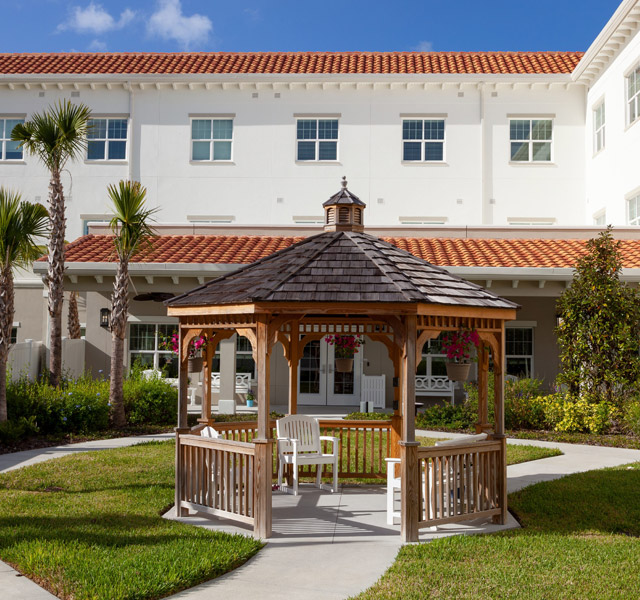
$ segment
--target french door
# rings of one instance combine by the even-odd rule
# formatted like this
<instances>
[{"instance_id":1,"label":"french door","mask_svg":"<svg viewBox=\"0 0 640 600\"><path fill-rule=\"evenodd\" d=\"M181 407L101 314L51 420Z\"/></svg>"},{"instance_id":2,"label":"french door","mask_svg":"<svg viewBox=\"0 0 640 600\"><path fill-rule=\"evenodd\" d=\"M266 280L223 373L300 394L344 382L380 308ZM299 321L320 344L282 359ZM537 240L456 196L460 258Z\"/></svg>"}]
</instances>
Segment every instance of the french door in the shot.
<instances>
[{"instance_id":1,"label":"french door","mask_svg":"<svg viewBox=\"0 0 640 600\"><path fill-rule=\"evenodd\" d=\"M335 350L334 346L327 344L323 339L309 342L304 348L299 364L298 379L299 383L298 396L298 405L328 405L333 406L356 405L360 403L360 384L362 369L362 361L363 347L354 356L354 362L353 371L349 373L342 373L335 370Z\"/></svg>"}]
</instances>

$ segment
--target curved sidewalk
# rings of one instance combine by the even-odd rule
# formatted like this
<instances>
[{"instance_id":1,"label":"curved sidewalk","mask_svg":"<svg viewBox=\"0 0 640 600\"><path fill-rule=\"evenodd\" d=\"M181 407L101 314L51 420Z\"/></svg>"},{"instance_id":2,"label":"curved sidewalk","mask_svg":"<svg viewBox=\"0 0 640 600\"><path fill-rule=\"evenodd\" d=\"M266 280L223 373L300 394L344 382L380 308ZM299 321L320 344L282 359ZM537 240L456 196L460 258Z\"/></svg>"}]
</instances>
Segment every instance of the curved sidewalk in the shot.
<instances>
[{"instance_id":1,"label":"curved sidewalk","mask_svg":"<svg viewBox=\"0 0 640 600\"><path fill-rule=\"evenodd\" d=\"M400 546L399 527L382 526L385 497L385 489L379 486L361 494L357 489L347 487L339 494L316 493L310 489L297 497L278 495L274 498L282 507L280 529L264 548L246 564L226 575L177 594L171 598L193 600L234 597L253 593L265 600L281 598L285 589L287 595L301 599L340 599L359 593L374 583L393 562ZM552 480L568 474L640 461L640 450L634 450L527 440L509 439L511 444L559 448L565 455L508 466L508 488L511 492L536 482ZM169 439L173 433L147 436L96 441L5 455L0 455L0 472L14 469L74 453L122 447L148 441ZM0 561L0 587L3 591L3 600L43 599L55 597ZM441 528L420 538L425 539L458 533L473 533L494 531L502 528L472 523L453 532ZM192 518L186 522L231 531L243 531L227 522ZM416 431L417 436L434 437L458 437L453 433Z\"/></svg>"}]
</instances>

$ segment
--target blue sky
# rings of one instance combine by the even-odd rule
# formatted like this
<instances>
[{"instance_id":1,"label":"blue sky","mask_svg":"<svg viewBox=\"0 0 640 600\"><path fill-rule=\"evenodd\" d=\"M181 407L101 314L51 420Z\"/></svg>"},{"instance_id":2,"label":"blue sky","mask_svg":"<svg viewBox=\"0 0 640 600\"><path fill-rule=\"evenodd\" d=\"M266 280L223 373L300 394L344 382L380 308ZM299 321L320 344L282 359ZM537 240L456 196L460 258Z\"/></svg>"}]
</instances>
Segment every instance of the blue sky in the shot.
<instances>
[{"instance_id":1,"label":"blue sky","mask_svg":"<svg viewBox=\"0 0 640 600\"><path fill-rule=\"evenodd\" d=\"M4 0L3 5L4 24L0 52L95 51L312 51L513 50L586 50L618 6L618 0L538 0L533 3L522 0L398 0L394 1L324 0L317 2L306 0L102 0Z\"/></svg>"}]
</instances>

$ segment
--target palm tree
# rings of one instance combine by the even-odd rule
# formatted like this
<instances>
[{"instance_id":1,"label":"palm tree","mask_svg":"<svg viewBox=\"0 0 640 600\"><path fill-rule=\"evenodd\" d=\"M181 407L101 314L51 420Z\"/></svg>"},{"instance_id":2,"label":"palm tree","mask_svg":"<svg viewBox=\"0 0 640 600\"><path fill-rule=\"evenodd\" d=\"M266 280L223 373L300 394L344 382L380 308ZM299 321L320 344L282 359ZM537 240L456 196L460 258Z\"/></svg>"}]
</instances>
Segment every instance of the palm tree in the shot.
<instances>
[{"instance_id":1,"label":"palm tree","mask_svg":"<svg viewBox=\"0 0 640 600\"><path fill-rule=\"evenodd\" d=\"M31 120L15 126L10 139L21 142L20 147L39 158L50 173L49 199L50 237L48 251L48 310L50 318L50 382L57 386L60 379L62 368L62 310L64 295L64 242L66 230L64 191L61 181L61 173L68 161L80 158L84 154L91 110L83 104L75 105L65 99L42 113L34 114Z\"/></svg>"},{"instance_id":2,"label":"palm tree","mask_svg":"<svg viewBox=\"0 0 640 600\"><path fill-rule=\"evenodd\" d=\"M112 409L112 422L117 427L123 427L126 422L125 418L123 388L124 360L124 343L128 313L129 261L138 249L154 235L151 227L152 217L156 210L145 208L146 190L138 181L120 181L118 185L110 185L108 189L109 196L113 203L113 216L110 222L110 226L114 234L114 242L118 260L118 265L111 302L112 306L110 323L112 335L111 370L110 385L110 401Z\"/></svg>"},{"instance_id":3,"label":"palm tree","mask_svg":"<svg viewBox=\"0 0 640 600\"><path fill-rule=\"evenodd\" d=\"M10 345L14 313L14 292L13 269L27 266L41 254L41 248L37 242L37 238L45 236L48 230L48 215L44 206L22 201L19 193L9 191L0 186L0 422L7 420L6 387L7 362Z\"/></svg>"}]
</instances>

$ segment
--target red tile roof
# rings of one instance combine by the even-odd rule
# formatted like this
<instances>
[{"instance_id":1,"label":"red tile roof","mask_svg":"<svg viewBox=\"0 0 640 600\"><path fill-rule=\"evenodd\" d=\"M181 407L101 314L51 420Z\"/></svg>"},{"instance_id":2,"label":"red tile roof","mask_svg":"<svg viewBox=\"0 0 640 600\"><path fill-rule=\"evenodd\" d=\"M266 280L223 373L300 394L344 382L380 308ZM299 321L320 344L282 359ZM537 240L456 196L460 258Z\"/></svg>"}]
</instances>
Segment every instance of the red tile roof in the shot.
<instances>
[{"instance_id":1,"label":"red tile roof","mask_svg":"<svg viewBox=\"0 0 640 600\"><path fill-rule=\"evenodd\" d=\"M235 53L218 52L214 53L47 53L43 54L11 53L0 54L0 75L17 74L25 75L50 74L256 74L434 74L438 73L461 74L570 74L584 54L580 52L323 52L279 52Z\"/></svg>"},{"instance_id":2,"label":"red tile roof","mask_svg":"<svg viewBox=\"0 0 640 600\"><path fill-rule=\"evenodd\" d=\"M585 241L573 239L485 239L386 237L382 239L435 265L469 267L520 267L573 268L578 257L585 253ZM163 235L157 237L133 259L136 263L248 264L300 241L303 237L185 235ZM112 237L104 235L87 235L66 246L66 262L71 263L115 262ZM621 244L624 268L640 268L640 240L621 240Z\"/></svg>"}]
</instances>

